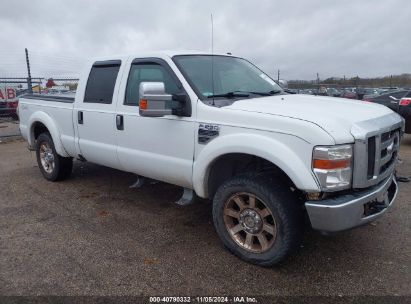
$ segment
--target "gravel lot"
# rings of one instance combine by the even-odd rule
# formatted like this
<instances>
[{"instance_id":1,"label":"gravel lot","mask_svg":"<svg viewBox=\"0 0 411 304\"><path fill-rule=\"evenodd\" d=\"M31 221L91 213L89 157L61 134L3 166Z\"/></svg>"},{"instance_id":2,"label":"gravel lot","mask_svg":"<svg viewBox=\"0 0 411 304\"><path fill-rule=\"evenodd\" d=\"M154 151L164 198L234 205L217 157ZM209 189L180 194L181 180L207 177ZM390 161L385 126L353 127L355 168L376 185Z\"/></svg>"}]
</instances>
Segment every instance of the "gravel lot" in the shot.
<instances>
[{"instance_id":1,"label":"gravel lot","mask_svg":"<svg viewBox=\"0 0 411 304\"><path fill-rule=\"evenodd\" d=\"M179 198L182 189L161 183L147 185L140 189L129 189L134 180L133 175L87 163L76 162L72 178L64 182L51 183L43 179L37 166L34 153L27 150L25 141L14 141L0 144L0 295L203 295L411 295L411 183L402 183L396 204L383 218L369 225L330 237L326 237L312 231L306 233L304 244L299 253L279 267L266 269L247 264L236 258L223 248L213 228L210 204L203 202L184 208L172 203ZM400 175L411 176L411 135L403 139L401 154L403 162L399 167Z\"/></svg>"},{"instance_id":2,"label":"gravel lot","mask_svg":"<svg viewBox=\"0 0 411 304\"><path fill-rule=\"evenodd\" d=\"M0 116L0 143L6 140L6 139L13 138L19 136L20 136L19 126L19 122L8 117L4 117Z\"/></svg>"}]
</instances>

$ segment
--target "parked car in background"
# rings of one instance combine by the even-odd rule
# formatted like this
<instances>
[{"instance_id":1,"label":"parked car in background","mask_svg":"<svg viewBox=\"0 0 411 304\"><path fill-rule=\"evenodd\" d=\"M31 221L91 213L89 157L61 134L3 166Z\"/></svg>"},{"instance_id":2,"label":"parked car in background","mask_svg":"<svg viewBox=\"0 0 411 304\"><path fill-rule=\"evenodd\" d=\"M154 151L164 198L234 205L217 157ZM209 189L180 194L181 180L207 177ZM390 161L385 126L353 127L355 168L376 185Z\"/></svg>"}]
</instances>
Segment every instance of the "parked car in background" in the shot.
<instances>
[{"instance_id":1,"label":"parked car in background","mask_svg":"<svg viewBox=\"0 0 411 304\"><path fill-rule=\"evenodd\" d=\"M357 99L357 94L351 90L349 89L344 89L341 93L340 97L351 99Z\"/></svg>"},{"instance_id":2,"label":"parked car in background","mask_svg":"<svg viewBox=\"0 0 411 304\"><path fill-rule=\"evenodd\" d=\"M384 105L401 115L405 120L406 127L405 129L405 133L411 133L411 90L407 89L401 89L394 91L390 91L386 93L372 97L368 97L363 99L365 101L377 103Z\"/></svg>"},{"instance_id":3,"label":"parked car in background","mask_svg":"<svg viewBox=\"0 0 411 304\"><path fill-rule=\"evenodd\" d=\"M355 92L357 95L357 99L361 100L366 96L377 94L379 94L378 90L374 88L363 88L359 87L361 88L356 88Z\"/></svg>"},{"instance_id":4,"label":"parked car in background","mask_svg":"<svg viewBox=\"0 0 411 304\"><path fill-rule=\"evenodd\" d=\"M399 111L398 112L405 120L405 132L410 134L411 132L411 89L399 102L399 108L398 106Z\"/></svg>"},{"instance_id":5,"label":"parked car in background","mask_svg":"<svg viewBox=\"0 0 411 304\"><path fill-rule=\"evenodd\" d=\"M384 105L396 112L398 112L398 108L400 99L407 95L409 91L410 90L399 89L401 90L391 91L382 94L370 96L363 99L365 101L377 103Z\"/></svg>"},{"instance_id":6,"label":"parked car in background","mask_svg":"<svg viewBox=\"0 0 411 304\"><path fill-rule=\"evenodd\" d=\"M402 89L398 87L382 87L378 89L381 90L388 92L386 91L392 91Z\"/></svg>"},{"instance_id":7,"label":"parked car in background","mask_svg":"<svg viewBox=\"0 0 411 304\"><path fill-rule=\"evenodd\" d=\"M341 95L341 91L335 88L327 88L327 95L329 96L336 97L340 97Z\"/></svg>"},{"instance_id":8,"label":"parked car in background","mask_svg":"<svg viewBox=\"0 0 411 304\"><path fill-rule=\"evenodd\" d=\"M313 90L309 89L304 89L300 90L299 94L313 95Z\"/></svg>"}]
</instances>

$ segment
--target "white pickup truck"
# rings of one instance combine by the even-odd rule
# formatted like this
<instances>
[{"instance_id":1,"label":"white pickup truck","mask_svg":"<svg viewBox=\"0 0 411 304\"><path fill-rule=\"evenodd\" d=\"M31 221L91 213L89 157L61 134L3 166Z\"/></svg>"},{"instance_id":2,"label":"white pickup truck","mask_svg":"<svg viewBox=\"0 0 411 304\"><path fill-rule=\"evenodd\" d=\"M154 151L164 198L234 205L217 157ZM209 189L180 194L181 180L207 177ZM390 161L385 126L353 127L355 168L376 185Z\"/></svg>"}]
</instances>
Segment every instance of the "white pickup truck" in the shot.
<instances>
[{"instance_id":1,"label":"white pickup truck","mask_svg":"<svg viewBox=\"0 0 411 304\"><path fill-rule=\"evenodd\" d=\"M141 180L149 178L177 185L185 188L179 204L190 204L196 196L213 200L213 217L215 228L225 246L236 255L249 262L264 266L276 264L292 253L300 244L305 220L309 219L312 228L327 233L345 230L370 222L380 216L392 205L398 190L395 175L395 169L404 122L400 116L383 106L367 102L316 96L287 94L267 75L247 60L230 55L198 53L177 53L165 52L101 58L91 61L81 77L75 97L27 95L20 99L20 129L30 148L36 150L38 165L44 177L51 181L63 180L71 175L73 159L90 162L137 174Z\"/></svg>"}]
</instances>

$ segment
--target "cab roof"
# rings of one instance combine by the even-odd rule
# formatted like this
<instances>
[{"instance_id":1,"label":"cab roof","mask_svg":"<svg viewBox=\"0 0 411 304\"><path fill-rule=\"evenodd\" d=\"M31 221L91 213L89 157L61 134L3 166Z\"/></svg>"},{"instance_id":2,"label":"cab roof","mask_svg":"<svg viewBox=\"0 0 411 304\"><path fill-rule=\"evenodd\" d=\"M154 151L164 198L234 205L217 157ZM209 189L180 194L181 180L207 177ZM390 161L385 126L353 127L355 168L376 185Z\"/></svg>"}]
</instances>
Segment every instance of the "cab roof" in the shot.
<instances>
[{"instance_id":1,"label":"cab roof","mask_svg":"<svg viewBox=\"0 0 411 304\"><path fill-rule=\"evenodd\" d=\"M196 51L188 50L186 51L182 50L178 51L167 50L163 51L148 51L139 53L125 54L119 54L107 56L101 56L92 58L93 61L102 61L120 59L125 59L131 57L139 58L140 57L157 57L162 58L167 57L171 58L178 55L209 55L228 56L232 56L231 54L223 53L212 53L209 51Z\"/></svg>"}]
</instances>

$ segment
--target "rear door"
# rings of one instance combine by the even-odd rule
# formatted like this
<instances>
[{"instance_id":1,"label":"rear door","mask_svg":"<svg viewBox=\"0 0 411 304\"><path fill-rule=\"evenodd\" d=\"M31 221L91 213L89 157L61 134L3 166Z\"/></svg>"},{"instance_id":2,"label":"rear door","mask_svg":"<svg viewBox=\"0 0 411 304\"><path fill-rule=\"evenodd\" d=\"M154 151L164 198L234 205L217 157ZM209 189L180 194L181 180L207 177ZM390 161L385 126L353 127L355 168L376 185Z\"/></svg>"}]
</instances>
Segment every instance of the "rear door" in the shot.
<instances>
[{"instance_id":1,"label":"rear door","mask_svg":"<svg viewBox=\"0 0 411 304\"><path fill-rule=\"evenodd\" d=\"M116 100L118 92L119 83L118 79L120 75L121 60L111 60L109 61L99 61L94 63L91 69L85 91L83 100L77 101L75 120L77 123L80 153L87 161L115 168L119 168L119 164L116 151L117 140L116 139Z\"/></svg>"}]
</instances>

